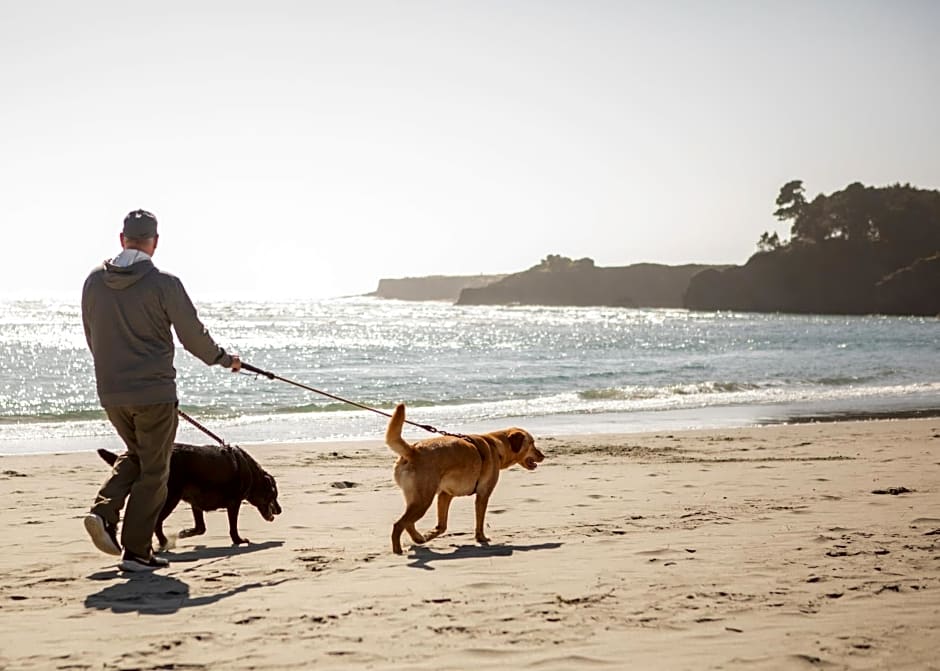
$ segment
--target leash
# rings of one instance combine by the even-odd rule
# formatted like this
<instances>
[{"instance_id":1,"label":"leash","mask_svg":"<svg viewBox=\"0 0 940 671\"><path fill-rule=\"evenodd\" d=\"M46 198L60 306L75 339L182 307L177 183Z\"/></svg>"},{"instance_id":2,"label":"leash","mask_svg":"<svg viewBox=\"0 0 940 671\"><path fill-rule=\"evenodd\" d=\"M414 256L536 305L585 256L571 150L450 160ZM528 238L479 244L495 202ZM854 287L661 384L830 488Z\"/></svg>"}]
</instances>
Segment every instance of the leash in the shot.
<instances>
[{"instance_id":1,"label":"leash","mask_svg":"<svg viewBox=\"0 0 940 671\"><path fill-rule=\"evenodd\" d=\"M203 432L224 447L232 447L220 437L181 410L177 409L178 415Z\"/></svg>"},{"instance_id":2,"label":"leash","mask_svg":"<svg viewBox=\"0 0 940 671\"><path fill-rule=\"evenodd\" d=\"M277 380L324 396L341 402L391 418L392 414L312 387L280 376L242 361L240 365L242 369L268 378L272 380ZM415 423L406 419L404 423L417 427L429 432L463 439L473 443L472 439L464 434L448 432L426 424Z\"/></svg>"}]
</instances>

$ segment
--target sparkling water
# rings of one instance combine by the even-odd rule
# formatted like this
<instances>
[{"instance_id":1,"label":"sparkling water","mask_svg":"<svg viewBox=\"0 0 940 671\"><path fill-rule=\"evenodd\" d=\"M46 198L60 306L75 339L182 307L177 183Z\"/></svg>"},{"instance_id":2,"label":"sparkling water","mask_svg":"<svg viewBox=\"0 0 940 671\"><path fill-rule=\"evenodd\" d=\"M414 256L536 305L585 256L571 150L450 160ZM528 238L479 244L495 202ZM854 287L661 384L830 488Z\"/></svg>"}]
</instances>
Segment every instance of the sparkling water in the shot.
<instances>
[{"instance_id":1,"label":"sparkling water","mask_svg":"<svg viewBox=\"0 0 940 671\"><path fill-rule=\"evenodd\" d=\"M302 302L202 303L196 307L216 341L251 364L320 390L388 412L400 401L407 404L409 420L454 432L477 432L517 425L538 432L570 433L652 430L741 425L832 413L898 412L940 408L940 319L873 316L813 316L647 309L504 306L458 306L437 302L403 302L360 297ZM84 340L79 305L50 301L0 302L0 454L84 450L117 441L98 404L91 359ZM181 408L231 443L382 439L387 418L275 380L206 366L177 345L176 365ZM181 423L180 440L206 442L210 439ZM409 427L408 438L427 437L423 431Z\"/></svg>"}]
</instances>

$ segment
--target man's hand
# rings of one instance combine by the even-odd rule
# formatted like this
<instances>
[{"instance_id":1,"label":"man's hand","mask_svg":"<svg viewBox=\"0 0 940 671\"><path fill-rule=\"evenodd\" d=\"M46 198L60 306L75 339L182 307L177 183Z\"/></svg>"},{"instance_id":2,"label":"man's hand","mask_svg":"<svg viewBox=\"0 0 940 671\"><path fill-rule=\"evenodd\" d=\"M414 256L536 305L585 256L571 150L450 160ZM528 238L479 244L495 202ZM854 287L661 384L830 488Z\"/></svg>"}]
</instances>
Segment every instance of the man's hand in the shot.
<instances>
[{"instance_id":1,"label":"man's hand","mask_svg":"<svg viewBox=\"0 0 940 671\"><path fill-rule=\"evenodd\" d=\"M241 368L241 361L239 355L231 355L232 361L230 368L233 373L237 373Z\"/></svg>"}]
</instances>

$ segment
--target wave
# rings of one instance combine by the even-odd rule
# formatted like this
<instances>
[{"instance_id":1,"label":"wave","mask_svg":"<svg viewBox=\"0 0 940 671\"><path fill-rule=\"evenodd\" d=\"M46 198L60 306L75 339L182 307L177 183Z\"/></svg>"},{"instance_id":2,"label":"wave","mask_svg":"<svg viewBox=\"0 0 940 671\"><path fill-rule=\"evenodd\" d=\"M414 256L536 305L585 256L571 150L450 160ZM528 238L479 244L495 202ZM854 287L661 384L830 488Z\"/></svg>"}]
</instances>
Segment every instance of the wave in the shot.
<instances>
[{"instance_id":1,"label":"wave","mask_svg":"<svg viewBox=\"0 0 940 671\"><path fill-rule=\"evenodd\" d=\"M273 414L295 414L349 412L353 411L360 406L364 406L375 409L390 412L394 409L398 402L390 403L386 400L369 400L349 399L360 405L344 402L327 402L280 406L267 410ZM472 402L472 399L450 399L437 401L425 399L399 401L411 408L441 406L450 406L461 405Z\"/></svg>"},{"instance_id":2,"label":"wave","mask_svg":"<svg viewBox=\"0 0 940 671\"><path fill-rule=\"evenodd\" d=\"M181 404L179 409L191 416L219 420L234 420L252 416L322 414L356 412L371 408L385 412L391 413L399 401L364 399L350 399L366 408L359 407L351 403L333 401L278 405L257 405L253 407L237 407L226 405L207 405ZM105 411L100 408L62 411L50 411L31 413L14 412L0 416L0 425L43 424L63 424L84 422L107 421ZM479 399L463 398L452 398L442 400L420 399L408 399L401 401L410 408L451 407L483 402Z\"/></svg>"},{"instance_id":3,"label":"wave","mask_svg":"<svg viewBox=\"0 0 940 671\"><path fill-rule=\"evenodd\" d=\"M578 392L579 398L592 401L644 401L652 399L666 399L677 396L692 396L718 394L731 394L766 390L768 397L791 393L802 395L809 393L806 389L816 387L856 387L861 395L868 395L865 389L883 389L887 387L874 387L871 383L890 378L898 373L893 370L885 369L870 375L827 376L802 380L782 380L762 382L728 381L706 381L656 386L650 385L634 385L619 387L608 387L587 389ZM903 385L892 385L892 389L903 388Z\"/></svg>"},{"instance_id":4,"label":"wave","mask_svg":"<svg viewBox=\"0 0 940 671\"><path fill-rule=\"evenodd\" d=\"M578 393L579 398L586 400L621 400L626 401L645 400L675 396L685 396L701 394L716 394L746 391L760 389L763 385L741 382L722 382L706 381L706 382L661 386L637 386L583 390Z\"/></svg>"},{"instance_id":5,"label":"wave","mask_svg":"<svg viewBox=\"0 0 940 671\"><path fill-rule=\"evenodd\" d=\"M893 370L887 369L871 375L864 375L832 376L816 378L810 380L811 383L826 386L841 386L858 385L876 381L880 379L889 378L897 373Z\"/></svg>"},{"instance_id":6,"label":"wave","mask_svg":"<svg viewBox=\"0 0 940 671\"><path fill-rule=\"evenodd\" d=\"M101 408L61 411L49 411L30 413L16 412L0 415L0 426L7 425L38 424L62 424L103 421L107 421L105 411ZM216 406L183 406L179 408L188 414L221 419L239 417L243 412L229 408Z\"/></svg>"},{"instance_id":7,"label":"wave","mask_svg":"<svg viewBox=\"0 0 940 671\"><path fill-rule=\"evenodd\" d=\"M940 387L940 383L921 382L916 384L880 386L863 384L864 377L845 376L820 378L797 384L786 382L705 381L664 385L636 385L590 388L574 392L562 391L552 394L512 394L509 398L465 397L400 399L408 408L443 414L483 418L524 414L564 414L572 412L623 412L740 403L764 403L868 397L882 395L889 397L914 393L927 393ZM260 418L283 416L326 416L365 412L370 409L389 414L399 401L353 398L354 404L331 400L307 402L256 403L238 406L230 398L217 404L181 404L181 410L194 417L223 422L253 422ZM45 425L108 421L102 408L63 411L13 412L0 416L0 427L33 424Z\"/></svg>"},{"instance_id":8,"label":"wave","mask_svg":"<svg viewBox=\"0 0 940 671\"><path fill-rule=\"evenodd\" d=\"M32 413L16 413L0 415L0 425L10 425L30 423L35 423L39 424L46 423L76 422L100 420L104 420L106 416L102 408L94 409L71 410L58 412L51 411Z\"/></svg>"}]
</instances>

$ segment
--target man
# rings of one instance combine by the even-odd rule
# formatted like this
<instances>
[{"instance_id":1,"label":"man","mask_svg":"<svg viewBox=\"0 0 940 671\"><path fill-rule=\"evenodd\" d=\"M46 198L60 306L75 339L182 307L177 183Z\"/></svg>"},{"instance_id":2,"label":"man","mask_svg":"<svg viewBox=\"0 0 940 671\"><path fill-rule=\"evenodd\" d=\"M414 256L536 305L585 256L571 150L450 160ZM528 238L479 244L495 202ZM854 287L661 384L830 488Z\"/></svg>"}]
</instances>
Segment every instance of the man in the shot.
<instances>
[{"instance_id":1,"label":"man","mask_svg":"<svg viewBox=\"0 0 940 671\"><path fill-rule=\"evenodd\" d=\"M238 356L228 354L214 341L201 321L179 278L156 269L151 259L158 244L157 221L152 213L139 209L126 215L120 237L123 252L93 270L85 281L82 298L82 317L87 342L93 356L98 396L108 418L128 448L117 460L83 523L97 549L112 555L123 555L120 568L126 571L149 571L168 566L167 560L153 556L152 537L157 516L165 503L170 457L178 423L172 326L184 348L209 365L219 364L236 372L242 367ZM119 545L116 531L125 500L127 504Z\"/></svg>"}]
</instances>

